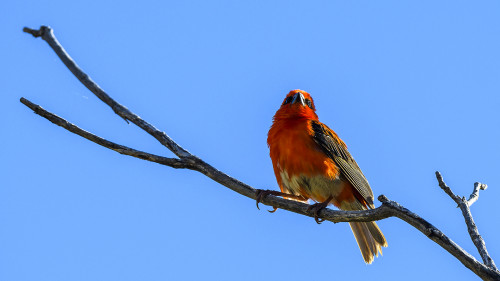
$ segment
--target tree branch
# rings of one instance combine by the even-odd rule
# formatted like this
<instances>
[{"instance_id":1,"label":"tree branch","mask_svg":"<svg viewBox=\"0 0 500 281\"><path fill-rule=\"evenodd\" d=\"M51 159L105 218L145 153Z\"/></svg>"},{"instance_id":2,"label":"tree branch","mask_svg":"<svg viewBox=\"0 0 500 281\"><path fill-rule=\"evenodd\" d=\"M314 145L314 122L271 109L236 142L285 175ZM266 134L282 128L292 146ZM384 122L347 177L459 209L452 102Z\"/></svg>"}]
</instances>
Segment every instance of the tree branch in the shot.
<instances>
[{"instance_id":1,"label":"tree branch","mask_svg":"<svg viewBox=\"0 0 500 281\"><path fill-rule=\"evenodd\" d=\"M38 31L24 27L23 31L36 37L40 37L47 42L72 73L92 92L100 99L114 110L114 112L124 119L129 120L154 137L162 144L174 153L180 159L162 157L133 149L111 142L85 131L21 97L21 102L49 121L98 144L123 154L154 162L171 167L191 169L202 173L213 180L230 189L252 199L256 199L256 189L227 175L185 150L164 133L160 131L114 100L108 95L86 74L79 68L56 39L50 27L42 26ZM381 194L378 199L382 202L381 206L372 210L358 211L345 211L324 209L319 212L319 218L333 222L362 222L380 220L391 217L396 217L410 224L454 256L464 265L484 280L500 280L500 272L478 261L434 226L416 214L405 208L396 202L391 201ZM315 216L307 208L311 205L270 195L269 195L261 199L261 203L307 216Z\"/></svg>"},{"instance_id":2,"label":"tree branch","mask_svg":"<svg viewBox=\"0 0 500 281\"><path fill-rule=\"evenodd\" d=\"M468 202L469 207L475 202L479 199L479 190L486 190L488 185L477 182L475 184L474 182L474 187L473 191L469 197Z\"/></svg>"},{"instance_id":3,"label":"tree branch","mask_svg":"<svg viewBox=\"0 0 500 281\"><path fill-rule=\"evenodd\" d=\"M186 161L174 158L169 158L152 154L137 150L111 142L86 131L67 121L47 111L38 105L31 102L25 98L21 98L20 101L25 105L33 110L37 114L45 118L55 124L64 128L69 131L87 139L97 144L115 151L121 154L130 156L164 165L175 168L188 168L192 166Z\"/></svg>"},{"instance_id":4,"label":"tree branch","mask_svg":"<svg viewBox=\"0 0 500 281\"><path fill-rule=\"evenodd\" d=\"M61 60L80 82L112 109L118 115L128 122L129 120L136 125L157 139L160 143L166 147L179 157L188 157L192 155L174 142L170 137L136 115L113 99L103 90L86 74L80 68L68 54L55 37L51 28L47 26L41 26L39 30L34 30L26 27L22 30L27 33L31 34L35 37L40 37L45 41L46 41Z\"/></svg>"},{"instance_id":5,"label":"tree branch","mask_svg":"<svg viewBox=\"0 0 500 281\"><path fill-rule=\"evenodd\" d=\"M481 257L485 265L490 268L494 270L499 271L498 270L493 260L490 256L486 248L485 242L479 233L470 211L468 200L464 197L461 198L453 193L450 187L447 186L443 179L442 175L438 172L436 172L436 177L441 188L457 203L460 208L465 219L469 234ZM475 183L474 190L470 197L471 198L475 197L473 202L477 201L479 189L482 184L478 183Z\"/></svg>"}]
</instances>

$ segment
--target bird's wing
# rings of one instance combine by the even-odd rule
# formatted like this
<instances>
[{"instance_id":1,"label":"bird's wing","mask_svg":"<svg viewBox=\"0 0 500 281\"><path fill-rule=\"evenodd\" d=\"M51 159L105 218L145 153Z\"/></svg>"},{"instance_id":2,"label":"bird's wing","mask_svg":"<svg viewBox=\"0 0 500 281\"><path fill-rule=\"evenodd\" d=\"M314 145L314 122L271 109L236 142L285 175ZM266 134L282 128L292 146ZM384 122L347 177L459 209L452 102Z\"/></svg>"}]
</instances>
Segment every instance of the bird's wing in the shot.
<instances>
[{"instance_id":1,"label":"bird's wing","mask_svg":"<svg viewBox=\"0 0 500 281\"><path fill-rule=\"evenodd\" d=\"M349 152L344 142L338 137L336 133L323 123L313 120L311 123L311 127L313 131L313 140L321 147L322 151L338 165L342 173L345 177L354 187L368 204L369 206L373 208L373 193L367 180L359 167Z\"/></svg>"}]
</instances>

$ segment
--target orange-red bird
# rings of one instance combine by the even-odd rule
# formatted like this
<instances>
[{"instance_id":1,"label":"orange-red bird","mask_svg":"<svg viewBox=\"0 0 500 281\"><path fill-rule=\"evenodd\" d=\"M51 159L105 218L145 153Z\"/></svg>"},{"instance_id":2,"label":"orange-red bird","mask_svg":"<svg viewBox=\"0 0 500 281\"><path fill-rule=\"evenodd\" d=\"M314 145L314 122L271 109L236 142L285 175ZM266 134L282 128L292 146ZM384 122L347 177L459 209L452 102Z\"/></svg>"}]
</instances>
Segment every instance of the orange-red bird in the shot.
<instances>
[{"instance_id":1,"label":"orange-red bird","mask_svg":"<svg viewBox=\"0 0 500 281\"><path fill-rule=\"evenodd\" d=\"M309 93L301 90L292 90L287 95L280 108L273 117L273 123L269 131L267 140L275 173L281 192L317 202L316 214L320 209L332 204L342 210L365 210L375 207L373 203L373 193L368 182L357 164L347 149L345 144L334 131L318 120L313 100ZM349 222L365 262L370 264L378 254L382 252L381 247L387 247L386 239L375 222Z\"/></svg>"}]
</instances>

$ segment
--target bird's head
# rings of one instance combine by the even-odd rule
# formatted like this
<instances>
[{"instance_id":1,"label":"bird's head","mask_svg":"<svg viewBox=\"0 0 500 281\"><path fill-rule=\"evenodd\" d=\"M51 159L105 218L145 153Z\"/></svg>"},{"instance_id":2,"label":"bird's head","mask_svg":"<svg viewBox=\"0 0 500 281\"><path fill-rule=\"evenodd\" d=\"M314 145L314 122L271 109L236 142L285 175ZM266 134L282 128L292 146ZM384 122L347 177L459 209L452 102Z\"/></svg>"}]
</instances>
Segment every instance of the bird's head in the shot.
<instances>
[{"instance_id":1,"label":"bird's head","mask_svg":"<svg viewBox=\"0 0 500 281\"><path fill-rule=\"evenodd\" d=\"M280 108L276 113L274 117L275 119L288 118L297 118L318 119L318 118L315 112L315 106L312 98L310 94L302 90L297 89L289 92L285 98Z\"/></svg>"}]
</instances>

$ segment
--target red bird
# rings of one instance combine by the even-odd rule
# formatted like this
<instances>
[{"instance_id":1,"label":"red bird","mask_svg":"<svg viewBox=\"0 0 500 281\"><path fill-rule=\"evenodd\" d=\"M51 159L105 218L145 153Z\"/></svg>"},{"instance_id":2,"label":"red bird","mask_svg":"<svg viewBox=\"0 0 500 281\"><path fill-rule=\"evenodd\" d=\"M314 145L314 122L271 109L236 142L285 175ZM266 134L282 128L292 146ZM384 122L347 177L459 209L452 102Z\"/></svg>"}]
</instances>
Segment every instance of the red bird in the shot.
<instances>
[{"instance_id":1,"label":"red bird","mask_svg":"<svg viewBox=\"0 0 500 281\"><path fill-rule=\"evenodd\" d=\"M301 90L292 90L287 95L280 108L273 117L273 123L269 131L267 140L276 178L284 197L306 200L310 199L318 203L311 206L315 213L315 218L318 224L317 213L331 203L342 210L365 210L374 208L373 199L373 193L368 182L357 164L347 149L345 144L334 131L318 120L313 100L309 93ZM382 252L381 247L387 247L386 239L375 222L349 222L365 262L369 265L378 254Z\"/></svg>"}]
</instances>

